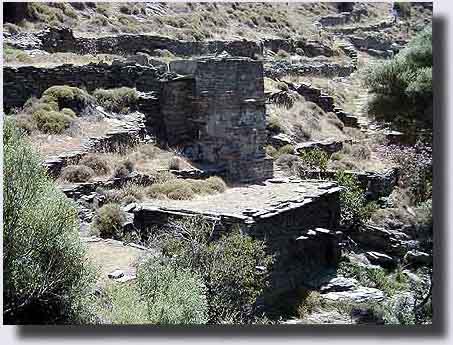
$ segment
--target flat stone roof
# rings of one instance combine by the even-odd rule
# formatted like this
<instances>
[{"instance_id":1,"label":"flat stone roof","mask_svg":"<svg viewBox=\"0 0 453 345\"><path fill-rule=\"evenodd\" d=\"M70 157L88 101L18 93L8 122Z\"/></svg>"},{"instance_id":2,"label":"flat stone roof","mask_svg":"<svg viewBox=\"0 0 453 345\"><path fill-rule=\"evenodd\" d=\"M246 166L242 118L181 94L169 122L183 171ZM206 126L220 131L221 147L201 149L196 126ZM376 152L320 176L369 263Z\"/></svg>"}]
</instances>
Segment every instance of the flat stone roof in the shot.
<instances>
[{"instance_id":1,"label":"flat stone roof","mask_svg":"<svg viewBox=\"0 0 453 345\"><path fill-rule=\"evenodd\" d=\"M342 189L332 182L302 180L294 178L276 178L267 180L260 184L228 188L224 193L205 196L199 196L191 200L152 200L136 205L134 212L141 210L185 215L192 214L201 214L209 216L233 218L245 222L253 222L258 219L268 218L287 211L308 205L318 198L338 192Z\"/></svg>"}]
</instances>

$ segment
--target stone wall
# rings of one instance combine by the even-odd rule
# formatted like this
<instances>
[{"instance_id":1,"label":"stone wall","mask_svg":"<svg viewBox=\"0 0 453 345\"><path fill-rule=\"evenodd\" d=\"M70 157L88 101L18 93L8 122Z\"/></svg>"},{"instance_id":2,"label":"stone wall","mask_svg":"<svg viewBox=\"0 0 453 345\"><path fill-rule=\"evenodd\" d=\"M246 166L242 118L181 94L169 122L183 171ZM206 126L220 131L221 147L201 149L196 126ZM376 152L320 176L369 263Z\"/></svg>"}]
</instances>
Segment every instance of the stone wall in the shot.
<instances>
[{"instance_id":1,"label":"stone wall","mask_svg":"<svg viewBox=\"0 0 453 345\"><path fill-rule=\"evenodd\" d=\"M266 160L264 148L267 136L265 117L265 106L263 72L262 62L245 59L202 59L197 62L197 68L194 75L195 81L195 90L196 116L193 120L199 124L199 136L198 155L199 159L216 165L225 165L230 179L246 182L269 178L272 174L272 161Z\"/></svg>"},{"instance_id":2,"label":"stone wall","mask_svg":"<svg viewBox=\"0 0 453 345\"><path fill-rule=\"evenodd\" d=\"M309 57L322 56L330 57L336 54L331 47L324 44L318 41L312 40L297 40L287 39L271 38L267 38L263 40L264 48L276 53L281 50L291 53L301 52L305 56Z\"/></svg>"},{"instance_id":3,"label":"stone wall","mask_svg":"<svg viewBox=\"0 0 453 345\"><path fill-rule=\"evenodd\" d=\"M15 68L11 67L3 67L3 95L4 107L7 111L14 107L21 107L32 96L39 97L48 88L54 85L66 85L84 88L90 92L98 88L133 87L140 91L160 91L160 72L151 66L123 65L93 64L86 65L64 65L52 68L44 68L28 66Z\"/></svg>"},{"instance_id":4,"label":"stone wall","mask_svg":"<svg viewBox=\"0 0 453 345\"><path fill-rule=\"evenodd\" d=\"M142 34L121 34L114 36L109 36L96 38L76 37L70 29L64 28L52 28L34 34L36 42L33 47L28 46L28 43L18 35L7 40L8 43L21 48L32 49L41 49L50 52L71 52L81 54L124 54L128 55L140 52L145 52L153 55L157 49L161 50L165 49L178 56L186 56L209 55L221 53L224 51L233 56L254 57L257 55L262 55L263 51L261 43L255 41L241 40L220 40L198 41L183 41L172 39L167 37Z\"/></svg>"},{"instance_id":5,"label":"stone wall","mask_svg":"<svg viewBox=\"0 0 453 345\"><path fill-rule=\"evenodd\" d=\"M312 76L335 77L344 77L348 76L356 70L356 65L353 63L342 64L331 62L305 62L293 63L289 61L281 60L277 60L275 61L267 61L265 65L264 74L266 77L273 78L280 78L289 75Z\"/></svg>"}]
</instances>

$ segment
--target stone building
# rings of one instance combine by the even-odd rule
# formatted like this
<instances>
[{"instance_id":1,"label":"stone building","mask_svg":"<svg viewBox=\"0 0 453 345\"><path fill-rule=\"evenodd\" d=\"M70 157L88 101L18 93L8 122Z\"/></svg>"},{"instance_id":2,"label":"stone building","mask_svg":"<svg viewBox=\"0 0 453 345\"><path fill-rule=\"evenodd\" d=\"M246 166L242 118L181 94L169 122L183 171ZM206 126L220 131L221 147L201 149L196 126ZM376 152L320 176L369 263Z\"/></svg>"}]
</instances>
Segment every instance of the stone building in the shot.
<instances>
[{"instance_id":1,"label":"stone building","mask_svg":"<svg viewBox=\"0 0 453 345\"><path fill-rule=\"evenodd\" d=\"M184 76L164 82L161 91L161 110L159 115L166 133L161 133L170 146L177 146L190 158L195 162L214 167L222 171L228 180L240 182L254 182L273 177L272 159L266 157L264 149L267 136L266 130L264 84L263 79L263 66L262 62L246 58L211 58L192 60L181 60L170 63L170 71Z\"/></svg>"}]
</instances>

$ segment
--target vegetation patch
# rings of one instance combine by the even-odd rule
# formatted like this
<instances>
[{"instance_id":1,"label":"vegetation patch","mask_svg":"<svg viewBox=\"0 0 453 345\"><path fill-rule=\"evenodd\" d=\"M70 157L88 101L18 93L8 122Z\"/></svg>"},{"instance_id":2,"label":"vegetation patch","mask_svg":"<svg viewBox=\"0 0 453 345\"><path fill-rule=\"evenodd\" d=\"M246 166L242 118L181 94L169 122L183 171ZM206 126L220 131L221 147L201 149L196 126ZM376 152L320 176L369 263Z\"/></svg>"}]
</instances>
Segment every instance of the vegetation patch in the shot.
<instances>
[{"instance_id":1,"label":"vegetation patch","mask_svg":"<svg viewBox=\"0 0 453 345\"><path fill-rule=\"evenodd\" d=\"M171 180L164 182L154 184L146 189L146 195L151 198L158 199L188 200L192 199L196 195L206 195L224 192L227 187L224 181L218 177L209 177L208 179L202 180L187 179L175 180Z\"/></svg>"},{"instance_id":2,"label":"vegetation patch","mask_svg":"<svg viewBox=\"0 0 453 345\"><path fill-rule=\"evenodd\" d=\"M91 322L93 315L89 309L94 279L93 271L86 261L84 248L79 238L77 212L73 204L50 180L38 157L22 134L16 129L11 121L6 121L4 125L3 143L4 147L3 175L4 181L3 208L3 254L4 276L3 288L4 298L3 315L5 324L75 324Z\"/></svg>"},{"instance_id":3,"label":"vegetation patch","mask_svg":"<svg viewBox=\"0 0 453 345\"><path fill-rule=\"evenodd\" d=\"M91 168L87 166L83 165L70 165L63 168L59 177L64 181L76 183L88 182L90 180L95 176L95 171Z\"/></svg>"},{"instance_id":4,"label":"vegetation patch","mask_svg":"<svg viewBox=\"0 0 453 345\"><path fill-rule=\"evenodd\" d=\"M92 225L92 232L98 235L103 238L108 238L121 239L123 236L123 225L126 220L126 216L125 212L121 210L120 206L117 204L110 203L103 206L97 210Z\"/></svg>"},{"instance_id":5,"label":"vegetation patch","mask_svg":"<svg viewBox=\"0 0 453 345\"><path fill-rule=\"evenodd\" d=\"M98 89L94 91L93 95L96 99L98 103L102 106L108 111L119 113L127 113L131 110L135 108L138 97L137 91L134 89L126 87L120 87L122 88L110 89Z\"/></svg>"}]
</instances>

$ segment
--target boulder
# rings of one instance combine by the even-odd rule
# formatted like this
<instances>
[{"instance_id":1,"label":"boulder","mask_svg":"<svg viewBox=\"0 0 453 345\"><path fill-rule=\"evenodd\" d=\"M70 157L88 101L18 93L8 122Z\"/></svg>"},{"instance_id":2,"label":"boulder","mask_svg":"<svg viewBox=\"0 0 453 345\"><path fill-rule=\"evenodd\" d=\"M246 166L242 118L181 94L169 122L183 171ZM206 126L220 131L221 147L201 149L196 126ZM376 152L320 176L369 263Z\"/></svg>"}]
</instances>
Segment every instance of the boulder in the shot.
<instances>
[{"instance_id":1,"label":"boulder","mask_svg":"<svg viewBox=\"0 0 453 345\"><path fill-rule=\"evenodd\" d=\"M408 251L404 257L404 261L410 264L418 266L428 266L432 265L433 259L431 255L424 252L412 250Z\"/></svg>"},{"instance_id":2,"label":"boulder","mask_svg":"<svg viewBox=\"0 0 453 345\"><path fill-rule=\"evenodd\" d=\"M335 292L350 291L356 288L358 284L357 280L353 278L340 277L336 277L332 279L327 283L320 288L320 292L323 293Z\"/></svg>"},{"instance_id":3,"label":"boulder","mask_svg":"<svg viewBox=\"0 0 453 345\"><path fill-rule=\"evenodd\" d=\"M124 271L122 270L117 269L108 274L108 278L113 279L118 279L124 276Z\"/></svg>"},{"instance_id":4,"label":"boulder","mask_svg":"<svg viewBox=\"0 0 453 345\"><path fill-rule=\"evenodd\" d=\"M352 290L348 291L330 292L322 295L323 298L330 301L346 301L358 303L368 302L372 301L377 302L384 300L385 294L380 290L375 288L371 288L360 286Z\"/></svg>"},{"instance_id":5,"label":"boulder","mask_svg":"<svg viewBox=\"0 0 453 345\"><path fill-rule=\"evenodd\" d=\"M389 268L393 267L397 264L396 263L395 259L388 255L382 253L371 251L370 252L366 252L365 254L367 258L372 264L381 266L385 268Z\"/></svg>"},{"instance_id":6,"label":"boulder","mask_svg":"<svg viewBox=\"0 0 453 345\"><path fill-rule=\"evenodd\" d=\"M297 144L294 149L296 154L301 154L305 152L311 151L315 149L318 149L327 153L331 154L340 151L343 147L343 142L331 138L320 141L314 141L302 143Z\"/></svg>"},{"instance_id":7,"label":"boulder","mask_svg":"<svg viewBox=\"0 0 453 345\"><path fill-rule=\"evenodd\" d=\"M278 133L280 134L273 135L269 137L268 142L269 144L278 149L286 145L293 145L294 142L293 141L289 135L282 133Z\"/></svg>"}]
</instances>

